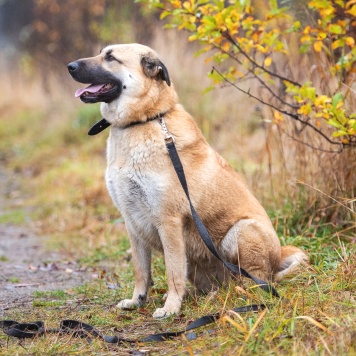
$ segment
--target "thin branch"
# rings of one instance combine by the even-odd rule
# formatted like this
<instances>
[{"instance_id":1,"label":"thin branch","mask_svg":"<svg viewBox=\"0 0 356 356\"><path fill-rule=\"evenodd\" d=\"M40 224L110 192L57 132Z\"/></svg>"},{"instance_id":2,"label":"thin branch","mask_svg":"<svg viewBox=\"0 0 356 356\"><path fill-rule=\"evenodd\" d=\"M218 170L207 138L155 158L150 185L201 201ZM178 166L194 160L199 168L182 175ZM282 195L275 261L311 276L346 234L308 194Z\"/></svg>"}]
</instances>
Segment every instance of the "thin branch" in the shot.
<instances>
[{"instance_id":1,"label":"thin branch","mask_svg":"<svg viewBox=\"0 0 356 356\"><path fill-rule=\"evenodd\" d=\"M244 90L236 85L236 84L228 79L220 72L214 67L213 66L213 70L214 70L228 83L240 91L252 98L263 104L276 110L281 113L286 115L303 124L311 128L319 134L327 141L331 144L336 145L349 146L349 144L346 144L330 140L328 136L327 136L320 130L310 123L303 120L297 115L281 109L270 103L268 103L259 98L252 94L248 91Z\"/></svg>"},{"instance_id":2,"label":"thin branch","mask_svg":"<svg viewBox=\"0 0 356 356\"><path fill-rule=\"evenodd\" d=\"M272 91L272 89L268 86L267 85L259 76L255 75L255 77L262 85L266 89L271 93L271 95L281 102L283 104L288 106L293 109L297 109L300 107L295 105L294 105L287 102L282 99L276 94Z\"/></svg>"},{"instance_id":3,"label":"thin branch","mask_svg":"<svg viewBox=\"0 0 356 356\"><path fill-rule=\"evenodd\" d=\"M344 147L341 143L340 145L340 149L336 151L332 150L328 150L317 147L310 144L304 141L300 140L286 132L283 128L279 126L279 129L287 136L291 139L295 141L313 149L319 151L327 153L336 153L338 154L344 151Z\"/></svg>"},{"instance_id":4,"label":"thin branch","mask_svg":"<svg viewBox=\"0 0 356 356\"><path fill-rule=\"evenodd\" d=\"M233 82L228 79L218 70L213 65L213 70L217 72L224 80L225 81L243 93L256 100L260 102L261 104L266 105L284 114L292 117L297 120L298 119L298 115L293 114L279 108L272 104L266 102L261 99L250 93L250 90L247 91L239 87Z\"/></svg>"},{"instance_id":5,"label":"thin branch","mask_svg":"<svg viewBox=\"0 0 356 356\"><path fill-rule=\"evenodd\" d=\"M250 73L254 76L253 77L259 81L265 89L267 89L271 94L271 95L281 102L283 104L290 107L290 108L294 109L299 108L285 101L272 91L272 89L257 75L250 69L246 74L246 75ZM228 55L228 56L239 64L242 65L241 61L233 55L230 52L226 51L219 46L214 44L215 47L219 49L219 51L220 51Z\"/></svg>"},{"instance_id":6,"label":"thin branch","mask_svg":"<svg viewBox=\"0 0 356 356\"><path fill-rule=\"evenodd\" d=\"M255 66L261 69L265 72L283 81L287 81L288 82L299 87L303 86L301 84L290 79L282 76L276 73L270 71L263 66L260 65L255 61L244 51L242 49L239 44L235 41L227 31L226 31L221 34L225 37L225 38L235 45L244 56Z\"/></svg>"}]
</instances>

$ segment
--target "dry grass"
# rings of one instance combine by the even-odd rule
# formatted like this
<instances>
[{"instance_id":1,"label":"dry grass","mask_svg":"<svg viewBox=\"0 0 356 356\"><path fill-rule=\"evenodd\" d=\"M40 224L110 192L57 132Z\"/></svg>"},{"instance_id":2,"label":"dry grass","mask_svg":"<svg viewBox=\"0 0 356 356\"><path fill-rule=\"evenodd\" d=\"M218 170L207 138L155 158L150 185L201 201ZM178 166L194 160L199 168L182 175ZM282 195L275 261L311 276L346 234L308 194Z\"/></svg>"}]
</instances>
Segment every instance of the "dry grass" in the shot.
<instances>
[{"instance_id":1,"label":"dry grass","mask_svg":"<svg viewBox=\"0 0 356 356\"><path fill-rule=\"evenodd\" d=\"M89 343L67 336L48 335L42 338L20 342L0 335L0 355L86 354L127 354L136 350L147 350L152 354L234 355L238 354L349 355L356 353L356 281L354 234L356 215L342 205L354 210L355 198L347 195L354 186L354 174L349 164L353 159L351 151L338 156L316 153L287 139L275 126L261 124L264 114L255 105L224 90L202 96L201 92L208 83L203 75L210 69L192 58L193 50L183 45L184 40L169 32L155 37L154 46L170 69L182 102L194 116L213 146L244 174L248 183L269 211L283 244L289 243L305 248L310 255L312 267L299 275L282 282L278 289L288 303L272 300L245 281L238 290L232 285L213 296L196 296L190 292L180 317L156 322L149 316L159 304L166 289L162 256L155 256L153 268L155 285L147 309L133 312L121 312L111 307L117 300L128 296L133 288L132 267L128 257L128 244L119 214L113 206L106 191L104 182L106 133L93 138L87 137L86 133L91 124L100 117L97 106L86 106L75 101L72 95L75 86L68 77L56 77L50 96L42 91L42 87L35 79L31 85L31 96L27 95L30 83L19 79L1 100L0 159L6 167L20 176L22 190L26 195L24 206L32 206L32 225L39 231L50 236L48 247L58 249L73 258L73 252L82 265L93 269L102 277L78 289L36 294L32 309L9 310L5 316L10 319L27 320L45 319L49 327L58 325L58 320L69 317L93 324L107 334L124 334L129 337L141 337L153 332L181 329L196 317L217 311L227 313L218 323L198 331L198 340L191 341L181 338L160 344L110 346L98 340ZM236 315L229 309L252 302L274 304L264 313ZM333 218L328 212L347 211ZM324 200L324 192L338 201ZM348 178L345 174L345 165L352 171ZM15 106L12 99L25 98ZM115 289L108 288L113 283L122 287ZM68 84L58 89L57 81ZM325 202L331 205L325 210ZM341 215L346 221L338 220Z\"/></svg>"}]
</instances>

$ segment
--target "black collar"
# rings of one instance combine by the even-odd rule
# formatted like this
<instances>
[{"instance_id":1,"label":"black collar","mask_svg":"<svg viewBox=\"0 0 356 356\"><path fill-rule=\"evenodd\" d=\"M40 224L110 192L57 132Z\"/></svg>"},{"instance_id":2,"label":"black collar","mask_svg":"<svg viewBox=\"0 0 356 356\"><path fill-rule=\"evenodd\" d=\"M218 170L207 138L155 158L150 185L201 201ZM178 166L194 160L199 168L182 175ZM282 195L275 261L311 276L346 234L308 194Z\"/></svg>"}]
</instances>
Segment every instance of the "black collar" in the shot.
<instances>
[{"instance_id":1,"label":"black collar","mask_svg":"<svg viewBox=\"0 0 356 356\"><path fill-rule=\"evenodd\" d=\"M88 135L95 135L101 132L111 125L105 118L103 118L92 126L88 132ZM124 127L124 129L133 126L146 123L150 121L151 121L162 118L166 113L166 112L163 113L157 114L156 116L149 118L148 117L146 121L137 121L131 122L131 123Z\"/></svg>"}]
</instances>

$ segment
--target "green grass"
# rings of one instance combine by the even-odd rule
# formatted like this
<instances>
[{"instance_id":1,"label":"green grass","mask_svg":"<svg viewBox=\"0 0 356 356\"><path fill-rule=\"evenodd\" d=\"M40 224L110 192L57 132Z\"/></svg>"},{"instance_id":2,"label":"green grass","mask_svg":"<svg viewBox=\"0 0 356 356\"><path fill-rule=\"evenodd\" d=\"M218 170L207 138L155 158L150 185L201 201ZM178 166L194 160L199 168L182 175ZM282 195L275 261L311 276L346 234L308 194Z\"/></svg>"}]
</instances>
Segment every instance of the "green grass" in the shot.
<instances>
[{"instance_id":1,"label":"green grass","mask_svg":"<svg viewBox=\"0 0 356 356\"><path fill-rule=\"evenodd\" d=\"M25 222L27 214L23 209L15 209L17 210L8 211L0 215L0 224L8 223L11 224L21 224Z\"/></svg>"},{"instance_id":2,"label":"green grass","mask_svg":"<svg viewBox=\"0 0 356 356\"><path fill-rule=\"evenodd\" d=\"M65 300L68 296L68 295L65 291L61 290L56 290L52 291L35 291L33 296L35 297L33 298L50 298L63 299Z\"/></svg>"},{"instance_id":3,"label":"green grass","mask_svg":"<svg viewBox=\"0 0 356 356\"><path fill-rule=\"evenodd\" d=\"M129 244L120 216L109 198L104 181L105 159L105 135L93 138L87 137L86 131L98 117L98 106L83 106L77 111L64 112L60 119L50 118L50 125L46 123L49 116L44 112L18 112L11 116L11 126L5 117L0 120L0 158L7 167L20 173L21 187L28 197L20 208L0 217L2 222L21 223L27 222L22 210L30 206L37 227L42 233L51 236L47 247L72 256L74 251L77 262L99 276L89 283L70 290L36 291L31 307L10 309L2 317L22 321L45 320L48 328L57 327L61 319L77 319L93 325L105 334L134 338L141 338L151 333L182 329L197 317L218 311L224 313L219 322L197 330L198 339L188 342L183 336L163 343L109 345L98 339L91 342L66 335L48 335L32 340L19 341L0 333L0 355L86 355L111 354L126 355L135 350L149 350L151 354L184 355L188 354L207 355L269 355L273 354L292 355L355 355L356 305L356 248L337 227L321 222L314 224L296 202L281 201L278 210L269 211L283 245L291 244L304 248L310 256L311 266L297 275L285 279L277 288L285 301L275 300L245 280L239 289L233 284L214 295L196 296L191 286L179 317L173 317L160 321L153 320L151 316L156 308L163 305L162 297L167 289L163 257L155 254L152 267L154 283L147 307L134 311L121 311L113 307L120 299L130 297L133 289L133 269L128 250ZM249 313L239 316L229 311L236 306L242 306L251 303L265 303L273 305L265 312ZM31 120L31 130L26 130L25 120Z\"/></svg>"},{"instance_id":4,"label":"green grass","mask_svg":"<svg viewBox=\"0 0 356 356\"><path fill-rule=\"evenodd\" d=\"M10 283L19 283L20 281L20 279L16 277L10 277L6 280Z\"/></svg>"}]
</instances>

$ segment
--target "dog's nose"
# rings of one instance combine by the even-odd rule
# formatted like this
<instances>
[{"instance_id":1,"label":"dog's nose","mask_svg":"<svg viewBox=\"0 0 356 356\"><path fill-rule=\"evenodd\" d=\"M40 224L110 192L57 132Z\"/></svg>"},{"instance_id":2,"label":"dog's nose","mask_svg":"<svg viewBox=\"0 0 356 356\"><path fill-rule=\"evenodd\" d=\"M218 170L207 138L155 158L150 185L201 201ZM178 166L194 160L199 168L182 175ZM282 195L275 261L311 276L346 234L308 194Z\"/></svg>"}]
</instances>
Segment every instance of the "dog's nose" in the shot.
<instances>
[{"instance_id":1,"label":"dog's nose","mask_svg":"<svg viewBox=\"0 0 356 356\"><path fill-rule=\"evenodd\" d=\"M79 66L78 62L74 61L74 62L69 63L67 66L68 69L70 73L71 73L75 72L78 68Z\"/></svg>"}]
</instances>

